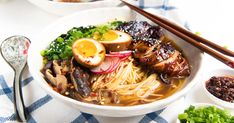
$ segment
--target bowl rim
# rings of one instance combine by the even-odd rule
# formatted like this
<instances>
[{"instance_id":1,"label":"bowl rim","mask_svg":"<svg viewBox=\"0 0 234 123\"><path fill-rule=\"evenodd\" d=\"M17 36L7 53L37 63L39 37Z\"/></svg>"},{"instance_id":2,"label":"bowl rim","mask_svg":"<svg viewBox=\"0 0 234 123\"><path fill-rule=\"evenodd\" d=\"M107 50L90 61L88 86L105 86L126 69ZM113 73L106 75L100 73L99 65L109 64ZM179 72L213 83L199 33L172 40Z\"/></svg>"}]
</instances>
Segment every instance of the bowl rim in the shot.
<instances>
[{"instance_id":1,"label":"bowl rim","mask_svg":"<svg viewBox=\"0 0 234 123\"><path fill-rule=\"evenodd\" d=\"M228 102L218 98L212 94L207 90L206 85L207 81L213 76L217 76L220 77L224 76L226 75L227 77L226 72L225 75L223 74L223 71L225 71L229 73L233 74L234 77L234 71L233 71L229 69L216 69L214 70L208 75L211 75L211 76L207 77L203 77L202 82L202 87L208 97L214 102L218 105L222 106L226 108L234 109L234 103ZM216 75L216 74L220 74L221 75ZM218 72L221 71L222 71L222 72ZM212 75L211 74L212 73L213 73Z\"/></svg>"},{"instance_id":2,"label":"bowl rim","mask_svg":"<svg viewBox=\"0 0 234 123\"><path fill-rule=\"evenodd\" d=\"M137 105L131 106L110 106L93 104L82 102L62 95L54 91L53 89L49 88L48 84L47 84L43 82L38 82L41 87L49 94L54 97L60 100L65 100L74 104L82 106L88 108L86 107L91 107L94 109L108 110L115 111L132 111L139 110L147 108L152 108L158 105L169 104L171 103L180 97L184 96L193 86L197 84L196 80L200 79L199 78L198 74L201 73L204 59L204 53L199 50L200 52L198 53L200 58L200 64L198 64L198 68L193 78L188 85L182 88L184 89L179 90L175 93L168 97L164 99L155 101L150 103ZM53 23L48 26L48 27L44 29L41 34L47 30L53 27L54 27L63 21L68 19L71 18L77 17L80 13L87 12L97 11L102 10L119 10L124 9L131 10L127 8L113 7L107 7L105 8L100 8L92 9L81 11L79 11L70 15L65 16L59 19ZM33 62L31 58L33 55L32 50L33 52L33 47L31 47L35 44L33 42L32 45L29 49L29 56L28 61L29 67L33 68L34 69L30 69L29 68L30 72L37 82L43 79L44 82L46 80L40 75L42 74L38 75L38 71L33 67ZM165 107L160 107L163 108Z\"/></svg>"},{"instance_id":3,"label":"bowl rim","mask_svg":"<svg viewBox=\"0 0 234 123\"><path fill-rule=\"evenodd\" d=\"M44 0L46 3L46 1L50 4L56 4L71 5L83 5L98 4L108 3L115 2L120 2L116 0L103 0L99 1L87 2L64 2L56 1L48 0Z\"/></svg>"}]
</instances>

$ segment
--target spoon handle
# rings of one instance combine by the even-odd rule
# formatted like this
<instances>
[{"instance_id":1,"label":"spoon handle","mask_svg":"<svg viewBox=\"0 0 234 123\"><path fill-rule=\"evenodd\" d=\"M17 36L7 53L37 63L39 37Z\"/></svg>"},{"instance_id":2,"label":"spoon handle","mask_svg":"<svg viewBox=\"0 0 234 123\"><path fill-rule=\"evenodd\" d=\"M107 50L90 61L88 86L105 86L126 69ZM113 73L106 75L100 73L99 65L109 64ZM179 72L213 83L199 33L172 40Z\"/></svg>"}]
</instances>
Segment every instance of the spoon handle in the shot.
<instances>
[{"instance_id":1,"label":"spoon handle","mask_svg":"<svg viewBox=\"0 0 234 123\"><path fill-rule=\"evenodd\" d=\"M13 87L14 93L14 103L17 117L19 121L25 122L27 121L27 117L24 103L23 98L21 84L20 77L21 79L21 72L19 71L15 71L14 83Z\"/></svg>"}]
</instances>

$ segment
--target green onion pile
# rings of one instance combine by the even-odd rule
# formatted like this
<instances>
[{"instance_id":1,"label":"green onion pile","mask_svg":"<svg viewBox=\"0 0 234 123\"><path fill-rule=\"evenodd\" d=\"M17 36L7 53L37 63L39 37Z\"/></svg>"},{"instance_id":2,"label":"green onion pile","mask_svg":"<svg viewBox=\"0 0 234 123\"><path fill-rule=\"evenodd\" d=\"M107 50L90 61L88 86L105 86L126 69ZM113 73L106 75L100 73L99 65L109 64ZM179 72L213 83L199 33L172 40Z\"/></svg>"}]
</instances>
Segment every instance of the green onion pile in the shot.
<instances>
[{"instance_id":1,"label":"green onion pile","mask_svg":"<svg viewBox=\"0 0 234 123\"><path fill-rule=\"evenodd\" d=\"M179 114L178 117L181 123L234 123L234 116L231 115L227 110L223 110L218 108L214 106L209 106L199 107L195 108L195 106L190 106L189 108L185 110L183 114Z\"/></svg>"}]
</instances>

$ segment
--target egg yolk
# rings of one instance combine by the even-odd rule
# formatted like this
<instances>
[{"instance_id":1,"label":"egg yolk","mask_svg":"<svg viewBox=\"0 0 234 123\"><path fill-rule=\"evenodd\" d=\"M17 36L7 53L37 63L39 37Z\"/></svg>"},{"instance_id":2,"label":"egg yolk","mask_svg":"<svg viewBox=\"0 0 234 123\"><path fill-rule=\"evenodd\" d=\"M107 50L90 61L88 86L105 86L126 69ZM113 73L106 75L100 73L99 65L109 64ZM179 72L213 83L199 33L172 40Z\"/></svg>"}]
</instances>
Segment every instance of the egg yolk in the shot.
<instances>
[{"instance_id":1,"label":"egg yolk","mask_svg":"<svg viewBox=\"0 0 234 123\"><path fill-rule=\"evenodd\" d=\"M95 55L97 51L97 49L94 43L87 40L84 40L82 41L75 45L77 46L75 47L79 54L80 54L86 57L90 57L95 56Z\"/></svg>"},{"instance_id":2,"label":"egg yolk","mask_svg":"<svg viewBox=\"0 0 234 123\"><path fill-rule=\"evenodd\" d=\"M112 41L116 40L119 36L116 32L112 31L107 31L109 32L104 33L102 39L104 41Z\"/></svg>"}]
</instances>

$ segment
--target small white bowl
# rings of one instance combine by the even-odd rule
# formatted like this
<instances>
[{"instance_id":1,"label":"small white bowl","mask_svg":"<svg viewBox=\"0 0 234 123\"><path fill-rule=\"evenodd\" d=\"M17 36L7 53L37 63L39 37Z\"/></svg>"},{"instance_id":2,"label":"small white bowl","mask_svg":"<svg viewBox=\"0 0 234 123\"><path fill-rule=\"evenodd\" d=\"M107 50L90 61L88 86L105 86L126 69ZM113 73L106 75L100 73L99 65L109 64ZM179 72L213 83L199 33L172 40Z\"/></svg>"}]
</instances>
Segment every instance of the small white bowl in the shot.
<instances>
[{"instance_id":1,"label":"small white bowl","mask_svg":"<svg viewBox=\"0 0 234 123\"><path fill-rule=\"evenodd\" d=\"M119 5L121 2L118 0L106 0L90 2L75 2L77 3L71 2L62 2L47 0L28 0L29 2L46 11L54 14L62 16L70 14L78 11L90 9L96 8L107 7L113 7Z\"/></svg>"},{"instance_id":2,"label":"small white bowl","mask_svg":"<svg viewBox=\"0 0 234 123\"><path fill-rule=\"evenodd\" d=\"M210 104L210 103L193 103L193 104L191 104L184 108L183 112L181 112L180 114L182 113L184 113L184 110L186 110L187 108L189 108L190 105L195 106L195 108L198 108L198 107L207 107L207 106L214 106L218 108L223 110L224 108L221 107L216 105L218 105ZM180 120L178 118L176 119L176 123L180 123ZM179 114L178 114L179 115ZM177 116L178 117L178 116Z\"/></svg>"},{"instance_id":3,"label":"small white bowl","mask_svg":"<svg viewBox=\"0 0 234 123\"><path fill-rule=\"evenodd\" d=\"M216 97L209 92L206 87L206 83L211 77L216 76L234 76L234 72L233 70L225 69L216 69L209 73L206 73L202 80L202 84L204 85L202 85L206 95L213 101L217 104L223 107L231 109L234 109L234 103L231 103L220 99Z\"/></svg>"}]
</instances>

